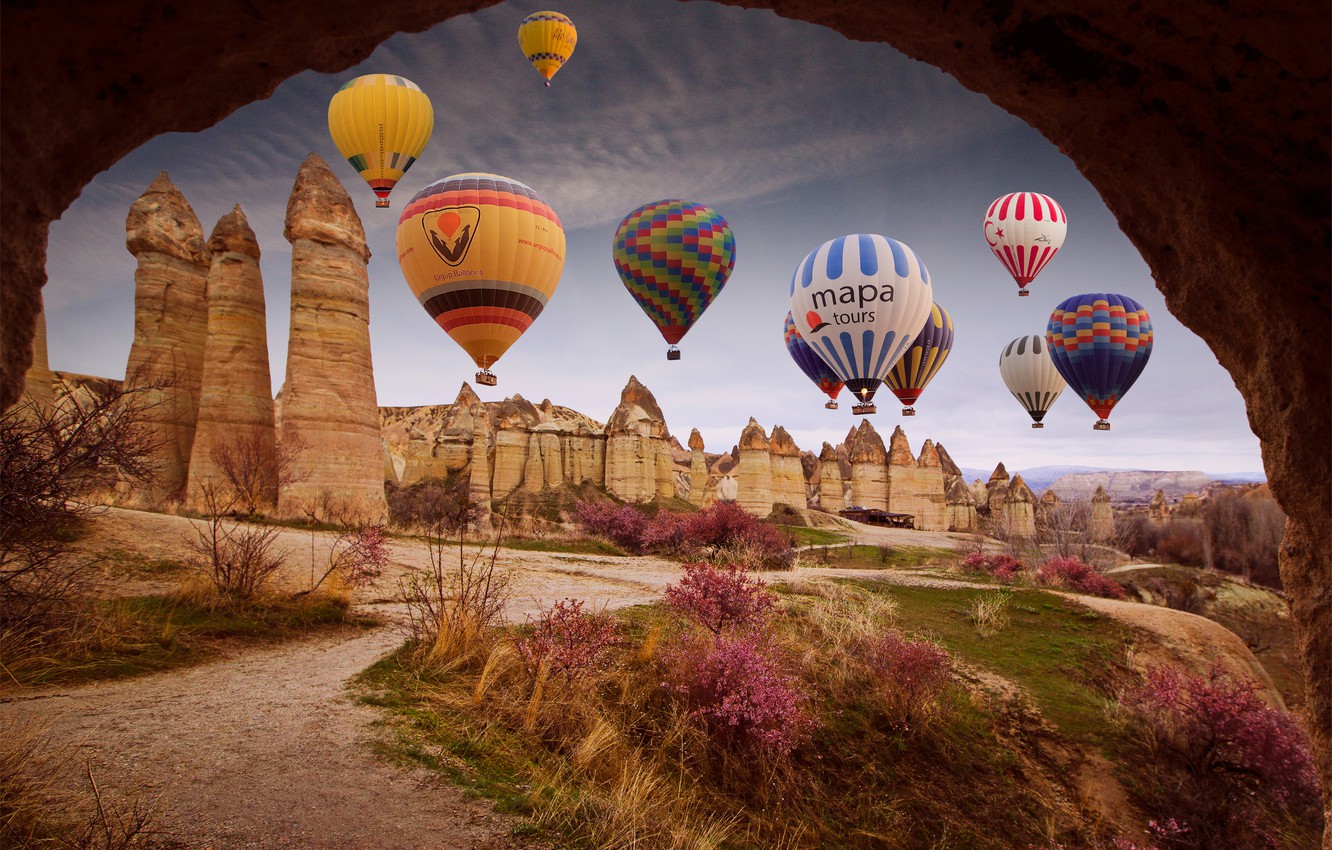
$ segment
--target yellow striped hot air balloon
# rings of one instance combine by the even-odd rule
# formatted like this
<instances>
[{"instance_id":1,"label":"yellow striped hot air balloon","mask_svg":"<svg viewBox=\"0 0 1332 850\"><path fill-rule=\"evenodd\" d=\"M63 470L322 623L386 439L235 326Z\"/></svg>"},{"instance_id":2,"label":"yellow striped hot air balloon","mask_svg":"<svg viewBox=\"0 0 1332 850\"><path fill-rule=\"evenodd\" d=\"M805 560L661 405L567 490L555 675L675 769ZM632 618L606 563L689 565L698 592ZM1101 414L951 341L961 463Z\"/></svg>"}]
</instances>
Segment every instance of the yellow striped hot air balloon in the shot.
<instances>
[{"instance_id":1,"label":"yellow striped hot air balloon","mask_svg":"<svg viewBox=\"0 0 1332 850\"><path fill-rule=\"evenodd\" d=\"M904 405L903 416L915 416L914 405L928 384L942 366L953 348L954 328L950 314L938 304L934 303L925 324L901 358L895 363L884 382Z\"/></svg>"},{"instance_id":2,"label":"yellow striped hot air balloon","mask_svg":"<svg viewBox=\"0 0 1332 850\"><path fill-rule=\"evenodd\" d=\"M400 218L396 238L398 261L412 292L436 323L458 343L482 370L476 374L478 383L494 386L497 379L488 370L539 316L558 285L564 265L565 235L557 215L530 187L509 178L487 173L465 173L444 178L421 190L409 201Z\"/></svg>"},{"instance_id":3,"label":"yellow striped hot air balloon","mask_svg":"<svg viewBox=\"0 0 1332 850\"><path fill-rule=\"evenodd\" d=\"M385 74L372 74L358 77L346 83L334 96L329 105L328 120L330 133L340 152L375 192L377 208L389 208L388 197L393 188L424 150L433 132L433 110L430 100L415 83L400 76Z\"/></svg>"},{"instance_id":4,"label":"yellow striped hot air balloon","mask_svg":"<svg viewBox=\"0 0 1332 850\"><path fill-rule=\"evenodd\" d=\"M523 54L546 80L545 86L551 86L550 80L574 52L577 40L577 32L571 20L560 12L543 11L530 14L521 22L518 32L518 40Z\"/></svg>"}]
</instances>

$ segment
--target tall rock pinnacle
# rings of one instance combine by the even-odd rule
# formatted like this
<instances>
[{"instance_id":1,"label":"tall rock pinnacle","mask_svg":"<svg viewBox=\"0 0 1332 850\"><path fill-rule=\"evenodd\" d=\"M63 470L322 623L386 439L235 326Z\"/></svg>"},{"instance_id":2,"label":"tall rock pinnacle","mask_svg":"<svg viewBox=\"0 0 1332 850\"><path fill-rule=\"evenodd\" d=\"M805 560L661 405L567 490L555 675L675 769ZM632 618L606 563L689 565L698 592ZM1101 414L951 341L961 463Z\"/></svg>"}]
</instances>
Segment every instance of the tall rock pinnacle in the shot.
<instances>
[{"instance_id":1,"label":"tall rock pinnacle","mask_svg":"<svg viewBox=\"0 0 1332 850\"><path fill-rule=\"evenodd\" d=\"M218 450L258 473L244 498L269 509L276 505L276 437L266 330L265 300L261 275L259 244L239 204L217 222L207 244L213 258L208 279L208 318L199 409L186 489L186 506L196 510L204 509L204 489L213 484L229 494L228 478L214 457Z\"/></svg>"},{"instance_id":2,"label":"tall rock pinnacle","mask_svg":"<svg viewBox=\"0 0 1332 850\"><path fill-rule=\"evenodd\" d=\"M207 326L206 283L211 262L200 221L181 192L163 171L133 204L126 220L126 247L138 262L135 274L135 331L126 369L125 390L156 386L148 399L152 430L159 447L157 456L158 480L154 490L138 494L150 505L158 505L166 498L183 494L195 432Z\"/></svg>"},{"instance_id":3,"label":"tall rock pinnacle","mask_svg":"<svg viewBox=\"0 0 1332 850\"><path fill-rule=\"evenodd\" d=\"M292 246L291 318L286 377L281 399L282 439L297 438L304 447L295 465L297 480L283 486L278 497L279 514L298 517L332 497L337 512L366 521L382 519L388 514L384 493L380 427L371 362L367 265L370 255L362 224L348 193L319 156L311 153L300 168L287 208L284 234Z\"/></svg>"}]
</instances>

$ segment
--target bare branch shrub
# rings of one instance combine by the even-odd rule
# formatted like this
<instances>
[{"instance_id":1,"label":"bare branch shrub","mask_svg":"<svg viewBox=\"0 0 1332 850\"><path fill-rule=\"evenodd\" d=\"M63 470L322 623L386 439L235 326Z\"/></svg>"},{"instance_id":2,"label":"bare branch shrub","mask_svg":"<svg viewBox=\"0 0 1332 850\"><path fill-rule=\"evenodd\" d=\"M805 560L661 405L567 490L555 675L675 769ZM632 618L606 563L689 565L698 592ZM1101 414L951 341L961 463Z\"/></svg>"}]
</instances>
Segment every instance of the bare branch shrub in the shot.
<instances>
[{"instance_id":1,"label":"bare branch shrub","mask_svg":"<svg viewBox=\"0 0 1332 850\"><path fill-rule=\"evenodd\" d=\"M1085 560L1087 556L1087 547L1090 542L1091 504L1088 500L1064 500L1039 510L1037 516L1037 530L1041 541L1053 547L1054 554L1064 558L1078 556Z\"/></svg>"},{"instance_id":2,"label":"bare branch shrub","mask_svg":"<svg viewBox=\"0 0 1332 850\"><path fill-rule=\"evenodd\" d=\"M279 489L298 480L297 462L307 446L299 436L289 435L277 445L258 427L239 431L213 447L208 455L234 491L238 508L246 515L254 514L260 507L275 505Z\"/></svg>"},{"instance_id":3,"label":"bare branch shrub","mask_svg":"<svg viewBox=\"0 0 1332 850\"><path fill-rule=\"evenodd\" d=\"M252 599L262 591L275 573L282 567L288 553L276 544L281 528L236 522L225 518L235 505L236 496L223 496L223 486L209 483L200 488L205 517L202 525L193 525L196 538L189 543L199 559L200 567L219 595L228 601L244 601Z\"/></svg>"},{"instance_id":4,"label":"bare branch shrub","mask_svg":"<svg viewBox=\"0 0 1332 850\"><path fill-rule=\"evenodd\" d=\"M332 574L337 573L346 587L359 588L370 585L381 576L388 562L387 540L380 525L359 525L353 528L342 531L334 540L330 548L324 573L308 589L295 593L296 598L315 592Z\"/></svg>"}]
</instances>

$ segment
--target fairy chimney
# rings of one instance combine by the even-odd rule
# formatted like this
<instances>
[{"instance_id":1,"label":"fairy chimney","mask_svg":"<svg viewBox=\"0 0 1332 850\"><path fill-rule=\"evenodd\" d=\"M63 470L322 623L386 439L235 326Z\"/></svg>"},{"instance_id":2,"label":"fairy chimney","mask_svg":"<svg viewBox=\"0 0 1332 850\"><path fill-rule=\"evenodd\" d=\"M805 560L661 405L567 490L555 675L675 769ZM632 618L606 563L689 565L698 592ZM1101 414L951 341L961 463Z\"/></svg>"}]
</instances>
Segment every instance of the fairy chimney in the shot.
<instances>
[{"instance_id":1,"label":"fairy chimney","mask_svg":"<svg viewBox=\"0 0 1332 850\"><path fill-rule=\"evenodd\" d=\"M1105 542L1111 540L1114 535L1114 519L1111 498L1102 486L1098 485L1096 490L1091 499L1091 510L1089 531L1091 539L1096 542Z\"/></svg>"},{"instance_id":2,"label":"fairy chimney","mask_svg":"<svg viewBox=\"0 0 1332 850\"><path fill-rule=\"evenodd\" d=\"M794 507L803 512L807 509L808 501L806 492L805 477L799 448L786 430L781 426L775 426L769 441L771 467L771 487L772 501Z\"/></svg>"},{"instance_id":3,"label":"fairy chimney","mask_svg":"<svg viewBox=\"0 0 1332 850\"><path fill-rule=\"evenodd\" d=\"M259 244L239 204L217 222L207 244L211 254L211 267L207 283L208 317L199 409L186 489L186 505L195 510L206 509L207 493L232 495L233 487L225 467L232 467L231 478L240 478L240 489L250 492L234 493L244 503L268 509L276 506L279 472L274 413L267 343L265 307ZM258 476L235 475L238 467L247 467Z\"/></svg>"},{"instance_id":4,"label":"fairy chimney","mask_svg":"<svg viewBox=\"0 0 1332 850\"><path fill-rule=\"evenodd\" d=\"M674 492L674 480L668 441L669 435L663 414L653 394L632 375L621 393L620 401L608 420L604 432L607 438L605 453L605 487L614 495L626 501L647 502L660 495L671 496Z\"/></svg>"},{"instance_id":5,"label":"fairy chimney","mask_svg":"<svg viewBox=\"0 0 1332 850\"><path fill-rule=\"evenodd\" d=\"M752 416L743 430L738 444L739 452L739 462L736 475L738 488L737 501L740 507L755 516L767 517L771 512L774 505L770 438Z\"/></svg>"},{"instance_id":6,"label":"fairy chimney","mask_svg":"<svg viewBox=\"0 0 1332 850\"><path fill-rule=\"evenodd\" d=\"M292 246L291 313L285 384L281 392L281 430L283 439L297 438L304 447L296 465L295 480L279 488L279 514L297 517L327 503L344 516L365 521L379 521L387 516L380 443L380 426L371 361L367 266L370 256L362 223L346 190L316 153L303 161L287 206L284 234Z\"/></svg>"},{"instance_id":7,"label":"fairy chimney","mask_svg":"<svg viewBox=\"0 0 1332 850\"><path fill-rule=\"evenodd\" d=\"M819 505L825 510L835 512L845 509L849 504L841 468L841 460L833 446L829 442L824 442L819 457L820 470Z\"/></svg>"},{"instance_id":8,"label":"fairy chimney","mask_svg":"<svg viewBox=\"0 0 1332 850\"><path fill-rule=\"evenodd\" d=\"M707 485L709 476L706 458L704 450L705 445L700 433L697 429L693 429L688 440L688 446L690 450L690 501L697 506L704 507L709 502Z\"/></svg>"},{"instance_id":9,"label":"fairy chimney","mask_svg":"<svg viewBox=\"0 0 1332 850\"><path fill-rule=\"evenodd\" d=\"M863 420L849 443L851 470L851 505L869 509L888 510L887 451L882 440L868 420Z\"/></svg>"},{"instance_id":10,"label":"fairy chimney","mask_svg":"<svg viewBox=\"0 0 1332 850\"><path fill-rule=\"evenodd\" d=\"M150 491L133 494L144 504L155 506L184 493L196 427L208 317L206 286L211 263L202 225L181 192L163 171L132 205L126 220L126 247L138 262L135 274L135 319L134 338L127 362L124 388L128 391L146 388L151 435L158 446L155 459L159 480Z\"/></svg>"}]
</instances>

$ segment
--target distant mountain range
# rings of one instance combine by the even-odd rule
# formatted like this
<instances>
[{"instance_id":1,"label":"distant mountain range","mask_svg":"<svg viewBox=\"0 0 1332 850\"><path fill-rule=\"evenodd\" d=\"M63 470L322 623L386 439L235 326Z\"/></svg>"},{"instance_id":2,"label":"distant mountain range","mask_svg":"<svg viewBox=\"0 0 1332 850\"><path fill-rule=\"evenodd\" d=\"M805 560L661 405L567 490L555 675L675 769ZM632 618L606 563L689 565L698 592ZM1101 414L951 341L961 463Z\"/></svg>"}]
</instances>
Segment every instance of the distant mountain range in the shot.
<instances>
[{"instance_id":1,"label":"distant mountain range","mask_svg":"<svg viewBox=\"0 0 1332 850\"><path fill-rule=\"evenodd\" d=\"M1010 475L1020 475L1037 495L1050 488L1062 499L1087 499L1094 493L1097 486L1102 486L1116 502L1148 502L1157 490L1162 490L1168 499L1177 499L1188 493L1199 493L1212 483L1245 483L1266 481L1265 473L1221 473L1211 474L1198 471L1172 471L1117 469L1070 465L1049 465L1009 471ZM967 482L975 480L988 481L992 470L961 468Z\"/></svg>"}]
</instances>

